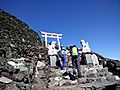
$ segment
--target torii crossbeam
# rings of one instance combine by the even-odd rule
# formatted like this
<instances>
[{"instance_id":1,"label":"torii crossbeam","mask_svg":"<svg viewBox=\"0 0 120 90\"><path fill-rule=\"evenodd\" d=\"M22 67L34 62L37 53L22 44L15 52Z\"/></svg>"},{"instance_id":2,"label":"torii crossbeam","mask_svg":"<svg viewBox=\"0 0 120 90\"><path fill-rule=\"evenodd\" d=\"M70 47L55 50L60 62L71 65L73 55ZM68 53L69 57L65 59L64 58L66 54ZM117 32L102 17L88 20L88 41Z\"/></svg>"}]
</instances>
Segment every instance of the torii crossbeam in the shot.
<instances>
[{"instance_id":1,"label":"torii crossbeam","mask_svg":"<svg viewBox=\"0 0 120 90\"><path fill-rule=\"evenodd\" d=\"M58 39L62 39L62 34L50 33L41 31L42 37L45 37L45 45L47 48L47 38L56 38L58 43L59 50L61 50L60 45L60 40Z\"/></svg>"}]
</instances>

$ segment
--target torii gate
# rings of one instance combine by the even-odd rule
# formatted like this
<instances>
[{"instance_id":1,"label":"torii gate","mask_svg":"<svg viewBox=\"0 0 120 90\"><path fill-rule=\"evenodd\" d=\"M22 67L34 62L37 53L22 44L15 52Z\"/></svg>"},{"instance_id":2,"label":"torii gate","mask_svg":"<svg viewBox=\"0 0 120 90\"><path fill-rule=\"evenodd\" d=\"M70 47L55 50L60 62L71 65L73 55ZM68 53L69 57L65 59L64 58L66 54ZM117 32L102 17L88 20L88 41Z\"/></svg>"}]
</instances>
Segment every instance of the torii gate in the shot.
<instances>
[{"instance_id":1,"label":"torii gate","mask_svg":"<svg viewBox=\"0 0 120 90\"><path fill-rule=\"evenodd\" d=\"M62 39L62 34L50 33L41 31L42 37L45 37L45 45L47 48L47 38L56 38L58 43L59 50L61 50L60 44L60 40L58 39Z\"/></svg>"}]
</instances>

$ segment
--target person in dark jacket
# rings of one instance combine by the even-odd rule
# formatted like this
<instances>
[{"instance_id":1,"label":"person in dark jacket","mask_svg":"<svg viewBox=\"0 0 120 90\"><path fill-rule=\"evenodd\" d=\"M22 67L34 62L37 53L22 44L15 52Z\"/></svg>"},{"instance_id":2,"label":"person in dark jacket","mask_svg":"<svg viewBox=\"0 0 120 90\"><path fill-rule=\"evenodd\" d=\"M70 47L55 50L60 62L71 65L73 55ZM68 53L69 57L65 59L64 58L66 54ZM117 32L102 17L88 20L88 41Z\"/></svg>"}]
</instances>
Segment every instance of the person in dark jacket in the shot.
<instances>
[{"instance_id":1,"label":"person in dark jacket","mask_svg":"<svg viewBox=\"0 0 120 90\"><path fill-rule=\"evenodd\" d=\"M78 49L76 45L72 45L74 46L70 46L70 51L72 59L73 71L74 75L76 73L75 70L76 67L78 74L78 78L82 77L81 76L80 67L80 59L81 59L78 53Z\"/></svg>"}]
</instances>

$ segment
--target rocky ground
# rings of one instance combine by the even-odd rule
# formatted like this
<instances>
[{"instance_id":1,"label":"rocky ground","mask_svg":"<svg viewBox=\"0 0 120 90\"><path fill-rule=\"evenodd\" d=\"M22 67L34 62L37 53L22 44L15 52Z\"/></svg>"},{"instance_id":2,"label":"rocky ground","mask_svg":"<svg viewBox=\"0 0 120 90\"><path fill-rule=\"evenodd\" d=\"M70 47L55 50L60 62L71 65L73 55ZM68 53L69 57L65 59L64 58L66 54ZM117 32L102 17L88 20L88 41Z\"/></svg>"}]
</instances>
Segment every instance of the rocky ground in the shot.
<instances>
[{"instance_id":1,"label":"rocky ground","mask_svg":"<svg viewBox=\"0 0 120 90\"><path fill-rule=\"evenodd\" d=\"M45 64L45 66L41 69L40 70L41 74L41 78L39 78L39 87L41 87L42 88L47 86L48 79L49 71L50 71L49 64L48 49L43 46L42 45L41 41L37 33L30 29L28 25L24 23L15 17L4 11L0 9L0 75L1 77L5 77L13 81L11 82L6 82L6 80L4 78L2 82L0 82L0 90L2 89L9 90L29 90L33 88L37 87L36 80L37 80L36 73L36 66L38 61ZM42 78L43 77L45 78ZM18 89L15 89L16 88Z\"/></svg>"},{"instance_id":2,"label":"rocky ground","mask_svg":"<svg viewBox=\"0 0 120 90\"><path fill-rule=\"evenodd\" d=\"M71 81L69 77L64 78L66 77L64 76L63 75L64 72L65 74L66 70L62 70L62 71L59 69L50 69L53 71L50 73L52 77L50 78L51 82L49 82L49 86L50 90L113 90L111 89L115 90L119 90L120 88L120 78L118 76L114 75L110 72L109 72L107 67L105 68L102 67L102 65L94 67L90 67L85 65L81 65L81 69L82 75L83 77L78 79L72 80ZM67 72L72 70L72 68L69 68L69 70L67 70Z\"/></svg>"}]
</instances>

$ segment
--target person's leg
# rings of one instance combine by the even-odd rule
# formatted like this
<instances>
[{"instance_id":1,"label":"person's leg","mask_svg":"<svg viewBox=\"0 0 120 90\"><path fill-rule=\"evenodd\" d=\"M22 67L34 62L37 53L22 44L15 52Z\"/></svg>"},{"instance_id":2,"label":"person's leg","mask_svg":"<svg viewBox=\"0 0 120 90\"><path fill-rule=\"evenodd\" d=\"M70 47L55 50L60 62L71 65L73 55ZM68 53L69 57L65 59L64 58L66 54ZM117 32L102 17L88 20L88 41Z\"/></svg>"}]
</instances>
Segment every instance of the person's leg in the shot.
<instances>
[{"instance_id":1,"label":"person's leg","mask_svg":"<svg viewBox=\"0 0 120 90\"><path fill-rule=\"evenodd\" d=\"M62 62L61 69L64 69L66 66L66 57L62 57L61 60L62 58Z\"/></svg>"},{"instance_id":2,"label":"person's leg","mask_svg":"<svg viewBox=\"0 0 120 90\"><path fill-rule=\"evenodd\" d=\"M78 78L82 77L81 76L81 72L80 63L81 58L78 56L78 58L76 58L76 64L77 68L76 66L78 74Z\"/></svg>"},{"instance_id":3,"label":"person's leg","mask_svg":"<svg viewBox=\"0 0 120 90\"><path fill-rule=\"evenodd\" d=\"M76 74L75 70L76 66L76 62L75 59L76 61L75 56L72 56L72 61L73 73Z\"/></svg>"},{"instance_id":4,"label":"person's leg","mask_svg":"<svg viewBox=\"0 0 120 90\"><path fill-rule=\"evenodd\" d=\"M66 56L64 56L63 59L63 67L66 67Z\"/></svg>"},{"instance_id":5,"label":"person's leg","mask_svg":"<svg viewBox=\"0 0 120 90\"><path fill-rule=\"evenodd\" d=\"M63 58L61 58L62 63L61 64L61 70L63 70Z\"/></svg>"},{"instance_id":6,"label":"person's leg","mask_svg":"<svg viewBox=\"0 0 120 90\"><path fill-rule=\"evenodd\" d=\"M72 67L75 68L75 59L73 55L72 60Z\"/></svg>"}]
</instances>

